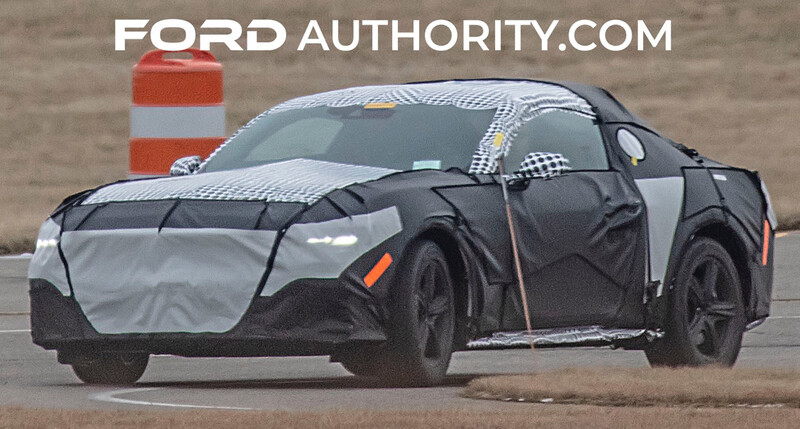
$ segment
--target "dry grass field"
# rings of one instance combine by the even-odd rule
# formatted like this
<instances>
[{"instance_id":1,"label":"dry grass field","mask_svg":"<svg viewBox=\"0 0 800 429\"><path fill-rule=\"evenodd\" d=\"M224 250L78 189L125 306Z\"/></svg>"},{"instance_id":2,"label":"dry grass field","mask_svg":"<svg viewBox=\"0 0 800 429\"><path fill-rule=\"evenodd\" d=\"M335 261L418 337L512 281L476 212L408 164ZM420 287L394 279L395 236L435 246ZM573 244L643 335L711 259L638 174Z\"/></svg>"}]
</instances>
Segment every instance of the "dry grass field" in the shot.
<instances>
[{"instance_id":1,"label":"dry grass field","mask_svg":"<svg viewBox=\"0 0 800 429\"><path fill-rule=\"evenodd\" d=\"M480 378L471 381L463 393L466 397L482 399L509 400L519 402L540 402L544 400L555 403L609 406L648 407L652 406L669 407L777 407L800 408L800 372L780 369L683 368L679 369L657 368L570 368L556 371L532 374L496 376Z\"/></svg>"},{"instance_id":2,"label":"dry grass field","mask_svg":"<svg viewBox=\"0 0 800 429\"><path fill-rule=\"evenodd\" d=\"M30 251L38 225L61 199L68 194L126 176L131 67L149 47L149 41L130 42L127 52L114 52L114 18L184 18L198 25L206 18L230 18L246 25L253 18L275 18L285 25L289 34L285 47L275 52L229 52L221 48L213 51L224 64L228 128L230 132L272 104L301 94L359 84L389 83L458 77L524 77L582 81L603 86L668 136L724 162L759 170L769 185L783 227L800 225L800 200L796 199L800 182L800 149L796 127L800 112L800 4L794 0L699 0L618 2L595 0L560 2L441 0L379 3L366 0L333 3L322 0L270 1L196 1L2 0L0 8L0 252ZM561 20L561 29L553 37L550 51L541 52L533 32L526 33L526 50L514 52L512 39L506 36L502 52L461 51L435 52L424 46L418 53L407 47L392 53L386 32L378 52L370 51L368 28L362 31L362 48L352 52L322 52L313 46L303 53L294 50L309 19L318 19L329 33L331 18L344 20L346 32L352 19L399 19L408 24L411 19L421 19L423 25L439 17L457 22L463 19L516 19ZM571 22L587 17L599 22L610 19L643 20L658 28L665 18L673 21L671 53L656 48L641 53L632 48L616 53L598 49L592 52L560 52L552 47L566 41L566 29Z\"/></svg>"},{"instance_id":3,"label":"dry grass field","mask_svg":"<svg viewBox=\"0 0 800 429\"><path fill-rule=\"evenodd\" d=\"M130 429L149 428L194 429L229 427L234 428L397 428L422 429L455 427L460 428L637 428L654 427L655 422L659 428L695 428L699 429L732 428L796 428L800 413L798 409L710 409L657 407L639 408L605 408L592 406L519 404L501 411L490 411L470 409L459 409L440 411L375 411L341 410L315 413L210 411L202 410L180 411L109 411L28 409L19 407L0 407L0 426L19 428L109 428Z\"/></svg>"}]
</instances>

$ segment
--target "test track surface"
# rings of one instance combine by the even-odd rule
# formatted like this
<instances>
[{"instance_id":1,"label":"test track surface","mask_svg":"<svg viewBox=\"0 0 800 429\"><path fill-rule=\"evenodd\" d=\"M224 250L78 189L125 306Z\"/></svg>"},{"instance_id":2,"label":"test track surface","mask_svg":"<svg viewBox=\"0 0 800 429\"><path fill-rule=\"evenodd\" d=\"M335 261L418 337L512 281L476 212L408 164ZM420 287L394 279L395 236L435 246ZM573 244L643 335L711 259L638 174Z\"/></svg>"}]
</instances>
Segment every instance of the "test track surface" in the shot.
<instances>
[{"instance_id":1,"label":"test track surface","mask_svg":"<svg viewBox=\"0 0 800 429\"><path fill-rule=\"evenodd\" d=\"M602 348L528 350L478 351L455 353L445 385L424 389L403 389L385 388L349 375L339 364L329 363L326 357L285 358L191 359L167 356L152 356L148 369L140 383L130 388L85 385L80 383L68 367L57 363L55 353L43 350L30 342L26 274L28 259L18 258L0 258L0 343L0 404L34 407L98 409L195 409L250 410L401 409L440 409L465 407L495 409L517 405L496 401L476 401L460 397L459 393L468 381L480 375L538 371L580 366L606 366L645 367L647 362L642 352L618 351ZM794 233L776 239L775 285L773 292L772 318L746 335L738 365L744 367L778 367L800 369L800 255L800 234Z\"/></svg>"}]
</instances>

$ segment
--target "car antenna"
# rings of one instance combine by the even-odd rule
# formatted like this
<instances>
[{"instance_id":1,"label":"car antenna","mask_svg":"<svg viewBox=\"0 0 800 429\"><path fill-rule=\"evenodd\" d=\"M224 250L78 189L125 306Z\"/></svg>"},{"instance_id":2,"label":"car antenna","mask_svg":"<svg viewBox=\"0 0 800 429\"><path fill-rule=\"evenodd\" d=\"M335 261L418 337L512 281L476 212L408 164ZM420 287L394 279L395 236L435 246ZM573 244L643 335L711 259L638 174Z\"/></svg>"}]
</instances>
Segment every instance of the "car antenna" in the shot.
<instances>
[{"instance_id":1,"label":"car antenna","mask_svg":"<svg viewBox=\"0 0 800 429\"><path fill-rule=\"evenodd\" d=\"M535 343L532 331L531 317L522 272L514 224L510 205L504 165L504 158L505 154L502 148L505 135L501 132L497 132L493 143L496 161L498 165L501 186L507 219L511 240L515 269L520 291L527 331L527 338L531 349L535 349Z\"/></svg>"}]
</instances>

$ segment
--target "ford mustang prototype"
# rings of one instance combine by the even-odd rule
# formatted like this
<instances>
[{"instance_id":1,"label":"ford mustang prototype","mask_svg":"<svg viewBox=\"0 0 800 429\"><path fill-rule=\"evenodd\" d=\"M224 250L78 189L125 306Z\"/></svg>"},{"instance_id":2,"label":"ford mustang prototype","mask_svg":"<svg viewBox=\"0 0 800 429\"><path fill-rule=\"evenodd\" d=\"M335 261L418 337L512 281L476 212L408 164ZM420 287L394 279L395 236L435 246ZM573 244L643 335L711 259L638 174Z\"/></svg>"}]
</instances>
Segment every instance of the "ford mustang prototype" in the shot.
<instances>
[{"instance_id":1,"label":"ford mustang prototype","mask_svg":"<svg viewBox=\"0 0 800 429\"><path fill-rule=\"evenodd\" d=\"M248 123L205 160L190 156L176 161L169 177L116 182L68 197L42 225L29 272L33 342L58 352L58 362L71 365L79 378L88 383L134 383L143 373L151 353L204 357L327 355L355 374L403 385L432 385L443 379L453 352L471 349L604 345L644 351L652 365L734 365L744 333L769 315L773 266L773 232L776 222L765 185L755 172L723 165L660 135L602 89L582 84L518 80L463 80L349 88L293 99L271 108ZM511 230L515 232L523 290L517 280ZM531 330L526 329L525 303L530 310ZM514 229L509 228L507 201Z\"/></svg>"}]
</instances>

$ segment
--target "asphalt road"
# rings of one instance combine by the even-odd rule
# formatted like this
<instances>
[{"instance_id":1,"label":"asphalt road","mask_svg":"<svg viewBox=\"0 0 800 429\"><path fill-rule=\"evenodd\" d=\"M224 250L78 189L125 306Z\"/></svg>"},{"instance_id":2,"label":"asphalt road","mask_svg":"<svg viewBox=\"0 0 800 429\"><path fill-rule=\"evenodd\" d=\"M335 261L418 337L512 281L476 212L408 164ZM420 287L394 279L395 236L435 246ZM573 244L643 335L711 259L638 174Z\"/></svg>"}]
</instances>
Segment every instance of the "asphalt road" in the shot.
<instances>
[{"instance_id":1,"label":"asphalt road","mask_svg":"<svg viewBox=\"0 0 800 429\"><path fill-rule=\"evenodd\" d=\"M57 363L55 353L43 350L31 343L29 331L27 287L26 281L27 259L0 258L0 404L31 407L103 409L171 409L189 408L299 410L350 409L431 409L473 407L495 408L515 405L493 401L475 401L458 397L459 391L471 379L479 375L539 371L567 367L609 366L646 367L647 363L643 353L634 351L616 351L605 348L487 351L461 352L454 355L447 381L444 386L424 389L401 389L381 388L349 375L339 364L329 363L326 357L295 358L193 359L165 356L153 356L141 381L135 387L123 388L89 386L81 384L68 367ZM800 233L777 238L777 254L772 316L767 322L745 335L744 345L737 365L744 367L779 367L800 369L800 242Z\"/></svg>"}]
</instances>

